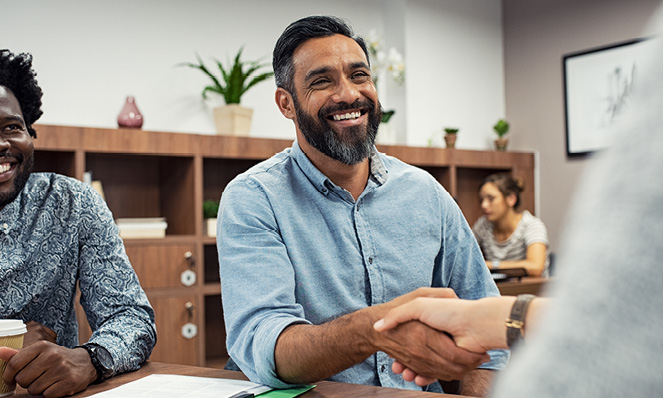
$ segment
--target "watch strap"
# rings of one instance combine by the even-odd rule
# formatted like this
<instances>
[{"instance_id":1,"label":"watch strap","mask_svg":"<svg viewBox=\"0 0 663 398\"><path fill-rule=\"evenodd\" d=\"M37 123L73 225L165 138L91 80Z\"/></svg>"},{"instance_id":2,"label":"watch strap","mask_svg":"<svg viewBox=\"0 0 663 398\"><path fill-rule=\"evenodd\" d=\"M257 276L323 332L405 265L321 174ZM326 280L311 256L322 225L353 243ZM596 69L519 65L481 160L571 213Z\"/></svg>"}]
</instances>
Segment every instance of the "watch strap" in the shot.
<instances>
[{"instance_id":1,"label":"watch strap","mask_svg":"<svg viewBox=\"0 0 663 398\"><path fill-rule=\"evenodd\" d=\"M520 339L524 337L525 319L528 307L531 301L536 296L529 294L518 295L512 307L510 315L505 322L506 329L507 345L512 349Z\"/></svg>"}]
</instances>

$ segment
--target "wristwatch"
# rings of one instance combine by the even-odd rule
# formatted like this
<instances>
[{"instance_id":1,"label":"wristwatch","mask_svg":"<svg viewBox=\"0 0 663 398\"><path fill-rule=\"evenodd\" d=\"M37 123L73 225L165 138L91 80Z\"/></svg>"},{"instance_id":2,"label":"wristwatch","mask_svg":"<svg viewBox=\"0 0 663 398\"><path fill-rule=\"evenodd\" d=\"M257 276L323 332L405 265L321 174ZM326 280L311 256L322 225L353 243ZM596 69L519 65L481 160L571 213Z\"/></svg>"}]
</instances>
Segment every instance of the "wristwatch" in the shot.
<instances>
[{"instance_id":1,"label":"wristwatch","mask_svg":"<svg viewBox=\"0 0 663 398\"><path fill-rule=\"evenodd\" d=\"M84 348L89 354L92 364L97 372L98 376L94 383L100 382L108 378L112 375L114 362L110 353L103 347L94 343L87 343L74 348Z\"/></svg>"},{"instance_id":2,"label":"wristwatch","mask_svg":"<svg viewBox=\"0 0 663 398\"><path fill-rule=\"evenodd\" d=\"M505 320L507 342L508 348L513 348L525 335L525 323L527 311L530 303L536 296L529 294L522 294L517 296L516 300L513 305L509 317Z\"/></svg>"}]
</instances>

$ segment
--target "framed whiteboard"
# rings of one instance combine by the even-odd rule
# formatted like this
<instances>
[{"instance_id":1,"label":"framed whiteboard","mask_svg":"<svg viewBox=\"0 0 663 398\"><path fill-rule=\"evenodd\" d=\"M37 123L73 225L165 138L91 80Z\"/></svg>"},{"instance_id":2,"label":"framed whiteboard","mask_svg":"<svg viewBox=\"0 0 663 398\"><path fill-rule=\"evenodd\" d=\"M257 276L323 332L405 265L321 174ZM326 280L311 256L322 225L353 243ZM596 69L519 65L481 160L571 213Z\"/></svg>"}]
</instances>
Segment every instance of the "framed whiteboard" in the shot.
<instances>
[{"instance_id":1,"label":"framed whiteboard","mask_svg":"<svg viewBox=\"0 0 663 398\"><path fill-rule=\"evenodd\" d=\"M646 39L639 38L623 42L564 55L563 62L566 130L566 144L567 156L585 155L609 147L615 133L619 129L621 121L627 110L637 83L639 58Z\"/></svg>"}]
</instances>

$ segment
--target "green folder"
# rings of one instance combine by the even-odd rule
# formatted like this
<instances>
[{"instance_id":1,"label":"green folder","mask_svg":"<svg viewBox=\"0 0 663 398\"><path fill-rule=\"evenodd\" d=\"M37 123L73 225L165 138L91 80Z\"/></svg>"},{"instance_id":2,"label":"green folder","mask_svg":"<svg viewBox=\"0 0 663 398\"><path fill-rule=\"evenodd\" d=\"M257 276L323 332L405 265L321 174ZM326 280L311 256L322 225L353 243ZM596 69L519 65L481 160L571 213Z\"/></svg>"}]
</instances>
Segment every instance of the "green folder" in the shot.
<instances>
[{"instance_id":1,"label":"green folder","mask_svg":"<svg viewBox=\"0 0 663 398\"><path fill-rule=\"evenodd\" d=\"M301 387L286 389L274 389L258 395L255 397L266 398L289 398L296 397L316 387L316 385L309 385Z\"/></svg>"}]
</instances>

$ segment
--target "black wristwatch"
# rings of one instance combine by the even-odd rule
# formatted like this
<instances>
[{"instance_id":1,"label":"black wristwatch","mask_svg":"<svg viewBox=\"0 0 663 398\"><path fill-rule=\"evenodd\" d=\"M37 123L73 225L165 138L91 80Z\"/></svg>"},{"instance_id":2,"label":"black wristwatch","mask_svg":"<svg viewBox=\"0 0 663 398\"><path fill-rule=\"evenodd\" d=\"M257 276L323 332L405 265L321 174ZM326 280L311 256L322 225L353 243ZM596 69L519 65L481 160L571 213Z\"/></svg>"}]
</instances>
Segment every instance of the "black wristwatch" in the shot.
<instances>
[{"instance_id":1,"label":"black wristwatch","mask_svg":"<svg viewBox=\"0 0 663 398\"><path fill-rule=\"evenodd\" d=\"M91 359L92 364L97 372L98 376L94 383L100 382L110 377L113 372L113 365L114 363L111 354L102 346L92 343L87 343L74 348L84 348L88 353Z\"/></svg>"}]
</instances>

